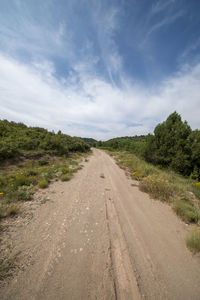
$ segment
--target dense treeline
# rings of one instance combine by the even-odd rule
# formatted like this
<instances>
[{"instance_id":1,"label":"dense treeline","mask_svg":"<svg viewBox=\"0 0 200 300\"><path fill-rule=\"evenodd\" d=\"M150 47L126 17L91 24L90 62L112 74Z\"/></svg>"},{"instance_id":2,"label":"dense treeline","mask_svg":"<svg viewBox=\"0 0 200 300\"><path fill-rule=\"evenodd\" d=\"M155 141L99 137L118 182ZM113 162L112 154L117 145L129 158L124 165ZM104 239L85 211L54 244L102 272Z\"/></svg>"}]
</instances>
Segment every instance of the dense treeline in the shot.
<instances>
[{"instance_id":1,"label":"dense treeline","mask_svg":"<svg viewBox=\"0 0 200 300\"><path fill-rule=\"evenodd\" d=\"M122 149L130 151L143 158L148 162L158 166L170 168L186 176L191 176L191 178L200 180L200 130L195 130L193 131L186 121L182 122L181 116L175 112L169 116L165 122L158 124L154 130L154 134L150 134L146 136L116 138L105 142L101 142L101 146L116 149Z\"/></svg>"},{"instance_id":2,"label":"dense treeline","mask_svg":"<svg viewBox=\"0 0 200 300\"><path fill-rule=\"evenodd\" d=\"M92 138L81 138L84 142L92 147L96 147L97 142L98 141Z\"/></svg>"},{"instance_id":3,"label":"dense treeline","mask_svg":"<svg viewBox=\"0 0 200 300\"><path fill-rule=\"evenodd\" d=\"M101 147L110 148L116 150L122 150L122 149L133 152L139 156L142 156L144 152L144 146L145 136L143 135L139 136L135 135L137 136L127 137L129 136L124 137L114 138L104 142L98 142L97 146Z\"/></svg>"},{"instance_id":4,"label":"dense treeline","mask_svg":"<svg viewBox=\"0 0 200 300\"><path fill-rule=\"evenodd\" d=\"M0 120L0 161L9 158L17 157L22 155L29 156L39 154L67 155L70 152L74 152L78 151L83 152L88 151L90 147L82 139L64 134L60 131L56 134L45 129L37 127L28 127L22 123L10 122L6 120Z\"/></svg>"}]
</instances>

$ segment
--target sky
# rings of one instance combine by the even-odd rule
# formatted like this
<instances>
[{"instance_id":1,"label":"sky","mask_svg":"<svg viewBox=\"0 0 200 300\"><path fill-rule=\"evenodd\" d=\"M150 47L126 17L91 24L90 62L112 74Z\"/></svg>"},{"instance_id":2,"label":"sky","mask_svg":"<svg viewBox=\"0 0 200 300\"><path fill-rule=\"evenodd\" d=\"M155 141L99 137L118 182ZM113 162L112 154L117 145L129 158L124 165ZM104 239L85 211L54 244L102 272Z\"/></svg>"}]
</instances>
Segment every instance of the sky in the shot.
<instances>
[{"instance_id":1,"label":"sky","mask_svg":"<svg viewBox=\"0 0 200 300\"><path fill-rule=\"evenodd\" d=\"M59 130L73 136L90 137L100 140L105 140L119 136L131 136L151 133L157 124L164 121L172 112L176 111L181 115L183 120L187 120L192 129L200 128L200 1L196 0L42 0L0 0L0 119L6 119L10 121L22 122L30 126L40 126L56 132Z\"/></svg>"}]
</instances>

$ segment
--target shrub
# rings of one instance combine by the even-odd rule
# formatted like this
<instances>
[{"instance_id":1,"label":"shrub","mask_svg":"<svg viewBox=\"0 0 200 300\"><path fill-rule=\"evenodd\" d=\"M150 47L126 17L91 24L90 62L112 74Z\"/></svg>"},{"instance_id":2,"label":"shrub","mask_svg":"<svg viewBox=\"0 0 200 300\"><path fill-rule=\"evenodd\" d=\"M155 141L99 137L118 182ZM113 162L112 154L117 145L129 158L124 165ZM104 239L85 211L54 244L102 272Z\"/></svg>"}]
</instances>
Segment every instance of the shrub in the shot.
<instances>
[{"instance_id":1,"label":"shrub","mask_svg":"<svg viewBox=\"0 0 200 300\"><path fill-rule=\"evenodd\" d=\"M74 168L73 167L70 171L71 173L75 173L82 169L82 165L79 166Z\"/></svg>"},{"instance_id":2,"label":"shrub","mask_svg":"<svg viewBox=\"0 0 200 300\"><path fill-rule=\"evenodd\" d=\"M198 182L194 184L196 188L200 190L200 182Z\"/></svg>"},{"instance_id":3,"label":"shrub","mask_svg":"<svg viewBox=\"0 0 200 300\"><path fill-rule=\"evenodd\" d=\"M27 178L27 183L28 181L29 185L31 185L29 184L36 185L38 180L36 176L30 176Z\"/></svg>"},{"instance_id":4,"label":"shrub","mask_svg":"<svg viewBox=\"0 0 200 300\"><path fill-rule=\"evenodd\" d=\"M78 162L75 160L69 160L69 164L73 166L74 165L78 165Z\"/></svg>"},{"instance_id":5,"label":"shrub","mask_svg":"<svg viewBox=\"0 0 200 300\"><path fill-rule=\"evenodd\" d=\"M68 167L64 167L63 169L62 167L62 173L65 174L69 173L69 168Z\"/></svg>"},{"instance_id":6,"label":"shrub","mask_svg":"<svg viewBox=\"0 0 200 300\"><path fill-rule=\"evenodd\" d=\"M24 201L28 201L32 200L32 195L31 190L32 186L29 187L25 186L21 186L23 187L19 187L17 193L17 200L22 201L22 200Z\"/></svg>"},{"instance_id":7,"label":"shrub","mask_svg":"<svg viewBox=\"0 0 200 300\"><path fill-rule=\"evenodd\" d=\"M47 180L43 180L38 183L39 188L42 188L43 189L48 187L48 181Z\"/></svg>"},{"instance_id":8,"label":"shrub","mask_svg":"<svg viewBox=\"0 0 200 300\"><path fill-rule=\"evenodd\" d=\"M44 159L40 159L38 162L38 163L40 166L44 166L49 164L49 161L47 159L43 158Z\"/></svg>"},{"instance_id":9,"label":"shrub","mask_svg":"<svg viewBox=\"0 0 200 300\"><path fill-rule=\"evenodd\" d=\"M11 204L8 208L7 210L7 214L10 216L13 216L17 214L19 210L19 206L15 204Z\"/></svg>"},{"instance_id":10,"label":"shrub","mask_svg":"<svg viewBox=\"0 0 200 300\"><path fill-rule=\"evenodd\" d=\"M199 229L195 228L188 234L188 235L186 239L186 244L187 246L193 253L200 252L200 233Z\"/></svg>"},{"instance_id":11,"label":"shrub","mask_svg":"<svg viewBox=\"0 0 200 300\"><path fill-rule=\"evenodd\" d=\"M16 175L15 185L16 187L26 185L27 181L27 177L23 175L18 175L17 177Z\"/></svg>"},{"instance_id":12,"label":"shrub","mask_svg":"<svg viewBox=\"0 0 200 300\"><path fill-rule=\"evenodd\" d=\"M72 175L70 174L63 174L63 176L62 174L60 178L61 180L62 181L69 181L72 177Z\"/></svg>"},{"instance_id":13,"label":"shrub","mask_svg":"<svg viewBox=\"0 0 200 300\"><path fill-rule=\"evenodd\" d=\"M15 204L1 204L0 209L0 218L8 217L9 216L13 216L17 214L19 210L19 205Z\"/></svg>"},{"instance_id":14,"label":"shrub","mask_svg":"<svg viewBox=\"0 0 200 300\"><path fill-rule=\"evenodd\" d=\"M148 193L152 196L158 199L165 201L169 201L173 194L173 190L172 188L166 179L162 178L159 177L154 175L155 176L148 176L144 178L143 179L140 183L139 185L140 189L141 190Z\"/></svg>"},{"instance_id":15,"label":"shrub","mask_svg":"<svg viewBox=\"0 0 200 300\"><path fill-rule=\"evenodd\" d=\"M0 186L3 186L5 183L5 178L2 176L0 176Z\"/></svg>"},{"instance_id":16,"label":"shrub","mask_svg":"<svg viewBox=\"0 0 200 300\"><path fill-rule=\"evenodd\" d=\"M26 170L25 175L28 176L36 176L38 173L38 171L33 169L28 169L30 170Z\"/></svg>"},{"instance_id":17,"label":"shrub","mask_svg":"<svg viewBox=\"0 0 200 300\"><path fill-rule=\"evenodd\" d=\"M36 177L31 176L29 177L28 177L23 174L19 174L21 175L17 175L15 179L14 184L15 188L18 188L20 186L28 186L32 184L35 184L37 180Z\"/></svg>"},{"instance_id":18,"label":"shrub","mask_svg":"<svg viewBox=\"0 0 200 300\"><path fill-rule=\"evenodd\" d=\"M193 187L193 192L198 199L200 199L200 189L194 188Z\"/></svg>"},{"instance_id":19,"label":"shrub","mask_svg":"<svg viewBox=\"0 0 200 300\"><path fill-rule=\"evenodd\" d=\"M139 181L143 179L145 175L141 172L139 171L134 171L131 175L132 178Z\"/></svg>"},{"instance_id":20,"label":"shrub","mask_svg":"<svg viewBox=\"0 0 200 300\"><path fill-rule=\"evenodd\" d=\"M173 208L177 215L180 216L183 221L187 223L197 223L200 217L198 210L196 209L191 201L192 200L190 200L186 198L182 198L184 199L179 199L174 202Z\"/></svg>"},{"instance_id":21,"label":"shrub","mask_svg":"<svg viewBox=\"0 0 200 300\"><path fill-rule=\"evenodd\" d=\"M52 177L51 170L46 170L45 172L41 172L43 173L41 174L44 180L48 181L49 182Z\"/></svg>"}]
</instances>

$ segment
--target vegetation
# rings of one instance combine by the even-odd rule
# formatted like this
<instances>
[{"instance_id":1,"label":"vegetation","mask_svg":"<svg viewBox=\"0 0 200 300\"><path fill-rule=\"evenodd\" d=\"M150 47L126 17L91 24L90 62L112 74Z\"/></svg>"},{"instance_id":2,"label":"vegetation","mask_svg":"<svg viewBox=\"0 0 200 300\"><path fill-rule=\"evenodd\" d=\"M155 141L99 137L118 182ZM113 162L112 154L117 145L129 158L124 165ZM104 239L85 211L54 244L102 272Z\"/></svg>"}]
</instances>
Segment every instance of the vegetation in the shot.
<instances>
[{"instance_id":1,"label":"vegetation","mask_svg":"<svg viewBox=\"0 0 200 300\"><path fill-rule=\"evenodd\" d=\"M125 150L135 154L143 158L145 149L144 147L145 143L145 135L137 136L138 135L131 137L124 137L114 138L104 142L100 141L97 144L97 146L105 149L120 150Z\"/></svg>"},{"instance_id":2,"label":"vegetation","mask_svg":"<svg viewBox=\"0 0 200 300\"><path fill-rule=\"evenodd\" d=\"M159 168L148 163L134 155L124 151L118 152L114 151L110 154L115 157L117 163L121 168L126 169L130 172L132 178L139 181L139 188L143 191L147 192L153 197L162 201L165 201L172 204L174 210L185 222L190 223L200 223L200 197L196 198L193 192L195 188L195 190L200 189L198 184L193 180L189 178L186 178L176 173L171 170L166 171Z\"/></svg>"},{"instance_id":3,"label":"vegetation","mask_svg":"<svg viewBox=\"0 0 200 300\"><path fill-rule=\"evenodd\" d=\"M193 228L193 229L188 236L186 240L187 247L194 253L199 252L200 252L200 230L197 228Z\"/></svg>"},{"instance_id":4,"label":"vegetation","mask_svg":"<svg viewBox=\"0 0 200 300\"><path fill-rule=\"evenodd\" d=\"M105 142L101 142L97 145L109 151L116 159L120 167L128 169L132 178L139 181L139 188L143 191L148 193L153 197L162 201L165 201L171 204L174 211L183 221L189 224L194 223L200 226L200 130L194 130L193 132L187 122L183 122L180 115L175 112L168 117L166 121L156 126L154 133L147 136L115 138ZM196 228L187 239L187 246L194 252L200 251L200 231Z\"/></svg>"},{"instance_id":5,"label":"vegetation","mask_svg":"<svg viewBox=\"0 0 200 300\"><path fill-rule=\"evenodd\" d=\"M60 181L68 181L72 178L72 174L65 174L61 175L60 179L62 180Z\"/></svg>"},{"instance_id":6,"label":"vegetation","mask_svg":"<svg viewBox=\"0 0 200 300\"><path fill-rule=\"evenodd\" d=\"M77 172L81 167L79 163L83 158L84 160L89 153L71 153L68 158L62 157L53 156L49 156L43 157L42 161L46 163L41 165L41 160L35 160L31 159L20 161L14 165L2 165L0 173L0 219L9 216L16 214L19 210L21 202L28 201L32 200L34 193L40 188L46 188L52 180L60 180L64 181L69 180L73 177L73 173Z\"/></svg>"},{"instance_id":7,"label":"vegetation","mask_svg":"<svg viewBox=\"0 0 200 300\"><path fill-rule=\"evenodd\" d=\"M160 166L170 168L181 174L188 176L190 175L193 179L197 179L200 180L200 131L198 130L192 131L190 127L185 120L183 123L180 115L175 112L168 117L166 121L162 123L157 125L154 131L154 135L148 135L146 139L146 146L145 150L144 157L147 161Z\"/></svg>"},{"instance_id":8,"label":"vegetation","mask_svg":"<svg viewBox=\"0 0 200 300\"><path fill-rule=\"evenodd\" d=\"M92 147L96 147L97 143L97 140L96 140L92 138L82 138L83 141L87 144Z\"/></svg>"},{"instance_id":9,"label":"vegetation","mask_svg":"<svg viewBox=\"0 0 200 300\"><path fill-rule=\"evenodd\" d=\"M79 170L79 161L81 156L86 156L90 147L79 138L71 137L60 132L56 134L41 128L32 128L20 123L9 122L5 120L0 122L0 164L1 168L0 175L0 219L17 214L20 208L20 203L26 201L32 200L34 194L38 188L46 188L52 180L56 180L60 179L64 181L71 179L73 173Z\"/></svg>"},{"instance_id":10,"label":"vegetation","mask_svg":"<svg viewBox=\"0 0 200 300\"><path fill-rule=\"evenodd\" d=\"M183 122L180 115L175 112L169 116L165 122L157 125L154 131L154 134L150 134L146 136L125 137L112 139L105 142L98 143L98 146L112 150L125 150L135 154L148 162L161 168L170 169L185 176L189 176L193 179L200 181L200 130L194 130L193 132L187 122Z\"/></svg>"},{"instance_id":11,"label":"vegetation","mask_svg":"<svg viewBox=\"0 0 200 300\"><path fill-rule=\"evenodd\" d=\"M29 158L36 157L41 157L45 154L53 155L57 155L59 156L64 155L68 156L72 152L85 152L89 150L90 146L84 142L81 138L74 137L64 134L59 131L58 133L50 132L45 129L37 127L28 127L21 123L10 122L6 120L0 120L0 162L6 159L24 157Z\"/></svg>"},{"instance_id":12,"label":"vegetation","mask_svg":"<svg viewBox=\"0 0 200 300\"><path fill-rule=\"evenodd\" d=\"M113 156L116 160L118 165L122 168L127 170L131 175L132 179L139 181L139 188L143 191L149 193L153 198L161 200L166 202L170 204L177 215L185 222L189 224L196 224L198 228L200 224L200 183L195 181L191 178L180 175L169 169L168 170L160 168L144 161L144 160L129 152L125 151L109 151L109 154ZM199 251L200 239L200 233L196 233L187 238L187 244L190 249L193 247L195 251Z\"/></svg>"},{"instance_id":13,"label":"vegetation","mask_svg":"<svg viewBox=\"0 0 200 300\"><path fill-rule=\"evenodd\" d=\"M12 275L12 269L14 269L15 265L15 263L14 258L1 258L0 261L0 280L4 279L7 275L7 277Z\"/></svg>"},{"instance_id":14,"label":"vegetation","mask_svg":"<svg viewBox=\"0 0 200 300\"><path fill-rule=\"evenodd\" d=\"M42 188L43 189L48 187L48 181L44 179L38 183L39 188Z\"/></svg>"}]
</instances>

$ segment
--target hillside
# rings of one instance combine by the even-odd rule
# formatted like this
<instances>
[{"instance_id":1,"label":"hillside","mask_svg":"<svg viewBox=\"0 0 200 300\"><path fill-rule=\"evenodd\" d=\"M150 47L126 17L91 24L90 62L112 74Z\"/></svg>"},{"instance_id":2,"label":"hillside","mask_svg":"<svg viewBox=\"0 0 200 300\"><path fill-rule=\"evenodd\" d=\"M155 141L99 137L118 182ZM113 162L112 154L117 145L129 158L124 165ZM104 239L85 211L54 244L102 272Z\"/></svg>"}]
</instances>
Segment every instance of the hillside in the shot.
<instances>
[{"instance_id":1,"label":"hillside","mask_svg":"<svg viewBox=\"0 0 200 300\"><path fill-rule=\"evenodd\" d=\"M96 140L92 138L81 138L84 142L90 146L95 147L97 143L97 140Z\"/></svg>"},{"instance_id":2,"label":"hillside","mask_svg":"<svg viewBox=\"0 0 200 300\"><path fill-rule=\"evenodd\" d=\"M88 151L90 147L82 139L64 134L60 131L57 134L49 131L43 128L37 127L29 127L22 123L10 122L6 120L0 120L0 161L10 158L16 158L22 156L28 157L35 156L41 156L46 154L55 155L67 155L71 152L78 152L76 151L84 152Z\"/></svg>"}]
</instances>

